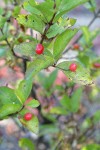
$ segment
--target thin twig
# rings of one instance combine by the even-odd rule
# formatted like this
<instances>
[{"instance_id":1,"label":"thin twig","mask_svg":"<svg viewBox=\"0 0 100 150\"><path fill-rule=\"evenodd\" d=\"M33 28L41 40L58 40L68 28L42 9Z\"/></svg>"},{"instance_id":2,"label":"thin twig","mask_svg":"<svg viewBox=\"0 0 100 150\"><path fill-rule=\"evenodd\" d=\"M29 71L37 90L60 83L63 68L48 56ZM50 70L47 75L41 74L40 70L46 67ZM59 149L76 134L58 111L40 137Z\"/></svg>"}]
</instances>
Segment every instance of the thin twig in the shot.
<instances>
[{"instance_id":1,"label":"thin twig","mask_svg":"<svg viewBox=\"0 0 100 150\"><path fill-rule=\"evenodd\" d=\"M9 42L7 38L5 38L5 40L10 49L12 49L12 47ZM4 34L2 29L1 28L0 30L2 34L3 36Z\"/></svg>"},{"instance_id":2,"label":"thin twig","mask_svg":"<svg viewBox=\"0 0 100 150\"><path fill-rule=\"evenodd\" d=\"M99 9L93 18L88 25L88 27L90 27L98 17L99 13L100 13L100 9ZM81 33L78 37L73 43L73 45L76 43L82 38L83 34ZM70 46L62 53L65 54L70 48L71 50L71 46Z\"/></svg>"},{"instance_id":3,"label":"thin twig","mask_svg":"<svg viewBox=\"0 0 100 150\"><path fill-rule=\"evenodd\" d=\"M88 128L79 136L78 136L77 140L79 141L80 140L85 136L86 136L87 133L94 128L94 124L93 124Z\"/></svg>"},{"instance_id":4,"label":"thin twig","mask_svg":"<svg viewBox=\"0 0 100 150\"><path fill-rule=\"evenodd\" d=\"M89 0L89 4L90 4L92 8L93 6L93 11L95 17L96 13L96 12L92 3L91 0Z\"/></svg>"},{"instance_id":5,"label":"thin twig","mask_svg":"<svg viewBox=\"0 0 100 150\"><path fill-rule=\"evenodd\" d=\"M30 59L29 59L24 56L23 57L19 56L14 52L13 47L9 42L7 38L5 38L5 40L11 51L13 55L17 58L24 59L22 60L30 61ZM2 29L1 28L0 30L2 34L3 36L4 34Z\"/></svg>"}]
</instances>

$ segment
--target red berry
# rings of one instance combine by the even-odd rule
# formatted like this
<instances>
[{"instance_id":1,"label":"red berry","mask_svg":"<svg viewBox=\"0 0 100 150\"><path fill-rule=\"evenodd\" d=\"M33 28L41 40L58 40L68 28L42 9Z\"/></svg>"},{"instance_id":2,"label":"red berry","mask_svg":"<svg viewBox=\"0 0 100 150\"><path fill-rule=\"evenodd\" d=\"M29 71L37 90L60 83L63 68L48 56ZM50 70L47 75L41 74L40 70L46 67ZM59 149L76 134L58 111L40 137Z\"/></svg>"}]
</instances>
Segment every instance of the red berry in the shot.
<instances>
[{"instance_id":1,"label":"red berry","mask_svg":"<svg viewBox=\"0 0 100 150\"><path fill-rule=\"evenodd\" d=\"M36 47L36 52L39 56L40 55L42 54L44 50L44 46L42 44L38 44Z\"/></svg>"},{"instance_id":2,"label":"red berry","mask_svg":"<svg viewBox=\"0 0 100 150\"><path fill-rule=\"evenodd\" d=\"M73 49L74 49L78 50L80 47L80 45L76 43L76 44L73 45Z\"/></svg>"},{"instance_id":3,"label":"red berry","mask_svg":"<svg viewBox=\"0 0 100 150\"><path fill-rule=\"evenodd\" d=\"M100 68L100 63L96 62L98 63L94 63L93 66L95 68Z\"/></svg>"},{"instance_id":4,"label":"red berry","mask_svg":"<svg viewBox=\"0 0 100 150\"><path fill-rule=\"evenodd\" d=\"M31 120L32 118L32 114L31 113L27 113L24 115L24 119L27 121Z\"/></svg>"},{"instance_id":5,"label":"red berry","mask_svg":"<svg viewBox=\"0 0 100 150\"><path fill-rule=\"evenodd\" d=\"M73 72L75 72L77 68L77 65L74 63L73 63L69 66L69 70Z\"/></svg>"}]
</instances>

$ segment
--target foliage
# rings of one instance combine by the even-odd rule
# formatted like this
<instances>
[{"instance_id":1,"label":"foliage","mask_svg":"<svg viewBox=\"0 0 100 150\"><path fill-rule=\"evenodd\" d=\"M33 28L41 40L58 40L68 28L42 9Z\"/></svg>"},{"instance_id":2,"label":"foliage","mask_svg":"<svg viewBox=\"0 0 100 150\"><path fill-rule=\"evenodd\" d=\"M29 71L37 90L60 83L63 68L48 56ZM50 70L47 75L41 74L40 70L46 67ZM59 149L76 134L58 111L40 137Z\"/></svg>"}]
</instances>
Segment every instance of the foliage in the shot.
<instances>
[{"instance_id":1,"label":"foliage","mask_svg":"<svg viewBox=\"0 0 100 150\"><path fill-rule=\"evenodd\" d=\"M68 18L68 12L83 4L87 8L95 14L95 20L100 14L99 10L96 14L96 4L94 0L77 0L72 2L71 0L46 0L43 2L39 3L34 0L29 0L21 1L17 0L13 2L9 0L5 0L5 5L11 3L13 7L13 11L9 10L7 11L1 8L0 9L0 58L5 60L8 67L13 70L14 66L19 66L24 75L24 79L20 80L12 84L13 89L8 85L0 87L0 121L9 117L17 118L20 123L25 127L34 133L43 136L50 133L51 142L48 144L56 148L59 144L59 140L61 140L61 150L63 146L64 147L70 146L70 139L67 146L63 140L65 133L72 134L70 133L75 132L69 126L67 130L64 125L64 130L59 130L59 116L67 117L71 115L70 120L77 124L74 115L77 115L80 110L81 105L82 97L87 86L92 89L92 87L99 91L99 88L95 86L94 82L95 78L99 76L100 69L95 68L93 65L96 62L100 63L100 57L97 57L91 50L93 46L93 41L100 33L100 28L90 31L89 26L82 26L78 28L74 26L77 21L75 18ZM35 149L34 144L26 138L22 138L19 142L19 146L23 149L24 146L30 149ZM67 82L64 81L64 87L56 85L56 81L58 73L61 70L66 76ZM100 112L98 110L92 117L92 121L88 119L84 122L89 126L93 123L95 124L100 118L99 116ZM69 44L72 40L80 31L82 32L78 39L73 43L79 43L80 47L77 51L73 48L73 44ZM41 43L44 47L44 53L41 55L36 54L35 50L38 43ZM33 118L29 121L24 120L23 116L28 112L30 112L33 114ZM70 63L75 63L78 67L74 73L69 70ZM94 150L98 148L99 149L97 145L93 144L82 148L82 150L88 150L94 147ZM42 116L44 123L40 123L40 133L39 130L39 124L38 117ZM70 58L69 52L70 50L71 54L77 53L74 58ZM57 142L53 137L54 134L60 137ZM82 139L83 140L79 134L77 138L79 143ZM52 70L50 74L44 72L49 70L52 66ZM80 130L84 130L84 126L83 123L80 127ZM38 94L37 91L36 87L40 86L40 90ZM29 97L33 97L31 101L27 102ZM65 53L67 54L68 58L63 58ZM92 91L88 97L92 97L93 92ZM45 124L45 118L49 123ZM35 113L35 110L38 110L38 114ZM32 35L34 31L36 34ZM83 133L83 139L84 137L84 132Z\"/></svg>"},{"instance_id":2,"label":"foliage","mask_svg":"<svg viewBox=\"0 0 100 150\"><path fill-rule=\"evenodd\" d=\"M23 150L26 148L28 148L30 150L35 150L35 147L32 141L27 138L21 138L19 141L19 145L22 149Z\"/></svg>"}]
</instances>

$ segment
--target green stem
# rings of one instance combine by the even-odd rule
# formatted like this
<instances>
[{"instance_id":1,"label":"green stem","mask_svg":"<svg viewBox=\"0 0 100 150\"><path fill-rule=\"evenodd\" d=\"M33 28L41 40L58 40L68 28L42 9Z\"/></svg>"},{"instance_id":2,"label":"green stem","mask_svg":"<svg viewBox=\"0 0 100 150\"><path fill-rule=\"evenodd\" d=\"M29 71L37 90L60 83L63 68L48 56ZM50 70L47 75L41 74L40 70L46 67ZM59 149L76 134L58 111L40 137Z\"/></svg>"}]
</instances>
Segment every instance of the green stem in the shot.
<instances>
[{"instance_id":1,"label":"green stem","mask_svg":"<svg viewBox=\"0 0 100 150\"><path fill-rule=\"evenodd\" d=\"M54 17L55 19L56 12L55 12L52 17L50 21L48 22L46 26L43 34L42 33L42 38L40 42L42 44L45 38L46 38L46 34L49 29L53 23ZM55 0L54 1L54 7L53 7L55 10L56 6Z\"/></svg>"},{"instance_id":2,"label":"green stem","mask_svg":"<svg viewBox=\"0 0 100 150\"><path fill-rule=\"evenodd\" d=\"M69 71L69 68L68 70L61 68L57 66L54 67L64 71Z\"/></svg>"}]
</instances>

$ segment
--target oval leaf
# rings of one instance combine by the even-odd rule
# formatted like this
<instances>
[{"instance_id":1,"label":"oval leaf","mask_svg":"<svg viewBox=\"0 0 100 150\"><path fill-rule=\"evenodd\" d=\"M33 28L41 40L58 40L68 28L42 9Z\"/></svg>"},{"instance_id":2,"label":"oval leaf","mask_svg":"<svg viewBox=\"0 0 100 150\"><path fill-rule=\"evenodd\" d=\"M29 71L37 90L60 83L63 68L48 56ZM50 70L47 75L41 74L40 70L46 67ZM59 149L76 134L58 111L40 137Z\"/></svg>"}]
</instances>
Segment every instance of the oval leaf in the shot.
<instances>
[{"instance_id":1,"label":"oval leaf","mask_svg":"<svg viewBox=\"0 0 100 150\"><path fill-rule=\"evenodd\" d=\"M79 30L75 29L71 30L73 29L68 29L65 31L56 38L54 45L53 54L55 59L58 60L64 50L69 42L77 32Z\"/></svg>"},{"instance_id":2,"label":"oval leaf","mask_svg":"<svg viewBox=\"0 0 100 150\"><path fill-rule=\"evenodd\" d=\"M38 134L39 130L39 125L37 117L33 116L33 117L30 121L26 121L22 118L21 120L20 118L20 121L23 125L24 126L33 132L33 133Z\"/></svg>"},{"instance_id":3,"label":"oval leaf","mask_svg":"<svg viewBox=\"0 0 100 150\"><path fill-rule=\"evenodd\" d=\"M27 106L29 106L33 108L37 107L41 104L36 100L35 99L31 100L28 104L27 102Z\"/></svg>"},{"instance_id":4,"label":"oval leaf","mask_svg":"<svg viewBox=\"0 0 100 150\"><path fill-rule=\"evenodd\" d=\"M7 104L6 106L6 104L1 107L0 110L0 120L3 119L5 119L3 118L11 114L13 115L13 114L18 112L21 108L21 105L17 104L13 104L15 103L11 104Z\"/></svg>"},{"instance_id":5,"label":"oval leaf","mask_svg":"<svg viewBox=\"0 0 100 150\"><path fill-rule=\"evenodd\" d=\"M69 67L72 62L66 61L63 62L59 64L58 63L58 68L60 68L65 74L69 79L73 80L73 82L78 83L84 85L89 85L93 84L93 82L90 76L90 74L89 70L83 67L79 62L75 61L75 63L76 63L78 67L76 71L77 72L71 72L69 69Z\"/></svg>"},{"instance_id":6,"label":"oval leaf","mask_svg":"<svg viewBox=\"0 0 100 150\"><path fill-rule=\"evenodd\" d=\"M35 53L36 43L34 42L25 42L23 43L22 43L18 45L14 48L14 52L19 56L24 57L29 57L27 58L34 57Z\"/></svg>"}]
</instances>

